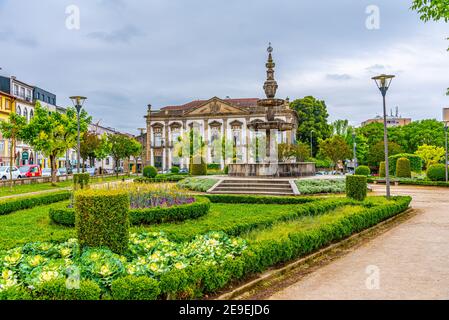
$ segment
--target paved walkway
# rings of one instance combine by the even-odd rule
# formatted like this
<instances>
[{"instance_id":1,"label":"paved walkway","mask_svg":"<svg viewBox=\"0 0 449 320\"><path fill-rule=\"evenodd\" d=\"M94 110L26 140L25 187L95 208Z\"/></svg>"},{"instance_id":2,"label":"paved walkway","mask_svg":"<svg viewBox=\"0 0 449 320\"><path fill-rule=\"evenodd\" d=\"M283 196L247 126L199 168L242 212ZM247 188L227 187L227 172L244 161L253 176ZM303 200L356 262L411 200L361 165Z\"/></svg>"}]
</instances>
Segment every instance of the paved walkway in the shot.
<instances>
[{"instance_id":1,"label":"paved walkway","mask_svg":"<svg viewBox=\"0 0 449 320\"><path fill-rule=\"evenodd\" d=\"M401 186L392 188L394 195L411 195L414 199L412 206L418 210L418 214L409 220L367 243L345 256L329 264L306 276L293 285L273 295L271 299L301 300L318 299L342 299L346 300L361 299L449 299L449 189L439 188ZM375 193L384 192L385 186L373 186Z\"/></svg>"}]
</instances>

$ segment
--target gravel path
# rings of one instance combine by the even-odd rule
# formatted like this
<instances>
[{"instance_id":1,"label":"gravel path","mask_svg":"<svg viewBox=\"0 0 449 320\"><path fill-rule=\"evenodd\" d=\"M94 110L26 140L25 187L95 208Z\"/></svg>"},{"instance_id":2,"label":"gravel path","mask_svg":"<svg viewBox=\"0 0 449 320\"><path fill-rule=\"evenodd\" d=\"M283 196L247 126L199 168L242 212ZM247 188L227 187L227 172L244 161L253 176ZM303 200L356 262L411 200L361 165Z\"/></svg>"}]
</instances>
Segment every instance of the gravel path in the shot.
<instances>
[{"instance_id":1,"label":"gravel path","mask_svg":"<svg viewBox=\"0 0 449 320\"><path fill-rule=\"evenodd\" d=\"M306 276L294 284L273 295L270 299L295 300L326 299L341 299L345 300L364 299L449 299L449 189L441 188L400 186L391 188L394 195L410 195L414 198L412 206L419 211L416 216L360 247L343 257ZM385 186L373 186L375 193L384 192Z\"/></svg>"}]
</instances>

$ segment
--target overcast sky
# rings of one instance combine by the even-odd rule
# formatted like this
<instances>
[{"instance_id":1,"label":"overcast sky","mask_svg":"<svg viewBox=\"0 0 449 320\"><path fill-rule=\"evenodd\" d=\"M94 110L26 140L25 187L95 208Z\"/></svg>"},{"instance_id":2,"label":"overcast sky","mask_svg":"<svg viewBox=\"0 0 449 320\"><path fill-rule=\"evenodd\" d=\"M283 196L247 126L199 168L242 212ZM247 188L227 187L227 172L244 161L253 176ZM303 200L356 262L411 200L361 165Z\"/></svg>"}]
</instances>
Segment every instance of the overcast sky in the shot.
<instances>
[{"instance_id":1,"label":"overcast sky","mask_svg":"<svg viewBox=\"0 0 449 320\"><path fill-rule=\"evenodd\" d=\"M415 119L432 118L441 119L442 107L449 107L449 98L444 95L449 83L449 54L446 50L449 44L445 39L449 34L449 24L431 22L424 24L410 8L411 0L333 0L311 1L257 0L55 0L0 0L0 75L16 75L19 80L30 83L57 94L59 106L70 106L69 95L87 95L86 108L101 124L136 134L136 128L145 126L143 117L150 102L156 109L168 105L183 104L192 100L229 96L233 98L262 97L265 77L266 48L270 40L273 45L277 80L279 84L278 97L294 99L310 95L326 101L332 119L349 119L354 125L381 112L381 95L370 78L381 72L397 74L388 96L388 108L399 106L401 115ZM69 30L66 26L66 7L74 4L80 8L80 30ZM368 5L376 5L380 10L380 29L370 29L366 27Z\"/></svg>"}]
</instances>

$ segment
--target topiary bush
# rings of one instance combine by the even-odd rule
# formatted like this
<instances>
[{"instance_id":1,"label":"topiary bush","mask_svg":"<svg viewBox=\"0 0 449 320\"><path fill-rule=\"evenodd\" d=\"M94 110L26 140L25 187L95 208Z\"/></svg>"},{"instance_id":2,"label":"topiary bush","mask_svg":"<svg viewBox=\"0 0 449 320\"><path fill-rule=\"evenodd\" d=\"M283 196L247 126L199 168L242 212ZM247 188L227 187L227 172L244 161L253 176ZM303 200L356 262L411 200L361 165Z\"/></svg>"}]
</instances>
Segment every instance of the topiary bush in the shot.
<instances>
[{"instance_id":1,"label":"topiary bush","mask_svg":"<svg viewBox=\"0 0 449 320\"><path fill-rule=\"evenodd\" d=\"M158 172L156 168L152 166L145 166L143 170L143 176L147 178L155 178L157 176Z\"/></svg>"},{"instance_id":2,"label":"topiary bush","mask_svg":"<svg viewBox=\"0 0 449 320\"><path fill-rule=\"evenodd\" d=\"M445 177L446 173L445 174L446 168L444 164L436 164L430 166L427 171L427 178L433 181L445 181Z\"/></svg>"},{"instance_id":3,"label":"topiary bush","mask_svg":"<svg viewBox=\"0 0 449 320\"><path fill-rule=\"evenodd\" d=\"M406 158L410 161L410 165L411 171L416 172L421 172L423 167L423 162L422 158L414 154L400 153L402 154L397 154L389 157L390 163L390 172L391 174L395 174L396 170L397 160L401 158Z\"/></svg>"},{"instance_id":4,"label":"topiary bush","mask_svg":"<svg viewBox=\"0 0 449 320\"><path fill-rule=\"evenodd\" d=\"M38 300L80 300L99 300L100 296L101 290L97 283L91 280L80 280L79 285L79 289L73 288L68 287L65 279L51 280L53 281L44 282L36 287L32 293L33 299Z\"/></svg>"},{"instance_id":5,"label":"topiary bush","mask_svg":"<svg viewBox=\"0 0 449 320\"><path fill-rule=\"evenodd\" d=\"M360 201L364 201L367 196L367 176L354 175L352 176L347 176L346 179L346 189L347 197L353 199Z\"/></svg>"},{"instance_id":6,"label":"topiary bush","mask_svg":"<svg viewBox=\"0 0 449 320\"><path fill-rule=\"evenodd\" d=\"M113 300L156 300L161 292L159 286L159 282L149 277L143 276L139 277L133 276L126 276L113 281L111 287L111 292Z\"/></svg>"},{"instance_id":7,"label":"topiary bush","mask_svg":"<svg viewBox=\"0 0 449 320\"><path fill-rule=\"evenodd\" d=\"M49 212L49 216L51 220L53 223L69 227L71 227L75 226L75 210L70 208L50 208Z\"/></svg>"},{"instance_id":8,"label":"topiary bush","mask_svg":"<svg viewBox=\"0 0 449 320\"><path fill-rule=\"evenodd\" d=\"M355 171L355 173L356 175L369 176L371 175L371 171L369 167L367 166L359 166Z\"/></svg>"},{"instance_id":9,"label":"topiary bush","mask_svg":"<svg viewBox=\"0 0 449 320\"><path fill-rule=\"evenodd\" d=\"M178 174L180 170L180 168L176 166L173 166L170 171L170 172L174 174Z\"/></svg>"},{"instance_id":10,"label":"topiary bush","mask_svg":"<svg viewBox=\"0 0 449 320\"><path fill-rule=\"evenodd\" d=\"M128 212L130 207L130 200L127 192L119 190L88 190L86 191L78 191L75 195L75 213L76 211L75 224L79 242L82 247L107 247L112 251L120 254L125 252L128 248L129 228Z\"/></svg>"},{"instance_id":11,"label":"topiary bush","mask_svg":"<svg viewBox=\"0 0 449 320\"><path fill-rule=\"evenodd\" d=\"M380 164L379 171L379 177L384 178L386 177L386 164L385 162L381 162Z\"/></svg>"},{"instance_id":12,"label":"topiary bush","mask_svg":"<svg viewBox=\"0 0 449 320\"><path fill-rule=\"evenodd\" d=\"M411 178L411 163L409 159L405 158L399 158L398 160L397 158L396 171L396 177L401 178Z\"/></svg>"},{"instance_id":13,"label":"topiary bush","mask_svg":"<svg viewBox=\"0 0 449 320\"><path fill-rule=\"evenodd\" d=\"M227 164L224 168L224 174L227 175L229 174L229 167Z\"/></svg>"},{"instance_id":14,"label":"topiary bush","mask_svg":"<svg viewBox=\"0 0 449 320\"><path fill-rule=\"evenodd\" d=\"M203 163L199 164L190 164L190 173L192 176L196 176L207 175L207 165L206 163Z\"/></svg>"},{"instance_id":15,"label":"topiary bush","mask_svg":"<svg viewBox=\"0 0 449 320\"><path fill-rule=\"evenodd\" d=\"M90 174L88 173L79 173L73 175L74 190L88 188L90 180Z\"/></svg>"}]
</instances>

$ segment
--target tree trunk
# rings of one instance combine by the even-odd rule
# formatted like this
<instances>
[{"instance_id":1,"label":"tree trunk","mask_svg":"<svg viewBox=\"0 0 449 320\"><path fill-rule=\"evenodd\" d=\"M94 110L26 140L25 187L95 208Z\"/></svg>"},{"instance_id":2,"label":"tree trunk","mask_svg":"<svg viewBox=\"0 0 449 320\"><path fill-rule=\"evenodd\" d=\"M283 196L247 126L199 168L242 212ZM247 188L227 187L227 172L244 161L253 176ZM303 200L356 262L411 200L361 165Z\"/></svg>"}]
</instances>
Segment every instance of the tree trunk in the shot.
<instances>
[{"instance_id":1,"label":"tree trunk","mask_svg":"<svg viewBox=\"0 0 449 320\"><path fill-rule=\"evenodd\" d=\"M15 139L13 138L11 139L10 150L10 186L11 192L13 189L13 185L12 172L12 168L14 164L15 158Z\"/></svg>"},{"instance_id":2,"label":"tree trunk","mask_svg":"<svg viewBox=\"0 0 449 320\"><path fill-rule=\"evenodd\" d=\"M50 159L51 173L51 182L52 186L56 186L56 160L55 162L56 157L54 155L50 155Z\"/></svg>"},{"instance_id":3,"label":"tree trunk","mask_svg":"<svg viewBox=\"0 0 449 320\"><path fill-rule=\"evenodd\" d=\"M114 170L116 173L116 177L117 179L119 175L118 168L118 163L119 159L114 159L114 161L115 165Z\"/></svg>"}]
</instances>

